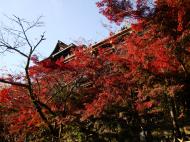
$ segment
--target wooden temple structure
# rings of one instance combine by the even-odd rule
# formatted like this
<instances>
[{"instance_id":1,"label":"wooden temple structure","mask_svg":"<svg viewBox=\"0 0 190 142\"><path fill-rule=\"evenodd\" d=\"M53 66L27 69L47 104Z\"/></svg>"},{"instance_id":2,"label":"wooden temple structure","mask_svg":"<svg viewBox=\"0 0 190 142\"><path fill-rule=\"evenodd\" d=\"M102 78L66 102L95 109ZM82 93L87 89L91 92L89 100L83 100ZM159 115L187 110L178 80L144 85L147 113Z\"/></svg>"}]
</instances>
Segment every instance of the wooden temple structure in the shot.
<instances>
[{"instance_id":1,"label":"wooden temple structure","mask_svg":"<svg viewBox=\"0 0 190 142\"><path fill-rule=\"evenodd\" d=\"M68 45L59 40L58 41L53 51L48 58L49 59L53 60L51 61L56 61L58 59L62 57L64 57L65 61L66 62L67 62L75 56L72 54L72 50L78 46L72 43ZM131 30L132 29L128 29L126 28L113 35L95 44L91 46L93 48L91 49L102 48L108 48L113 46L113 44L117 44L122 42L126 36L130 34Z\"/></svg>"}]
</instances>

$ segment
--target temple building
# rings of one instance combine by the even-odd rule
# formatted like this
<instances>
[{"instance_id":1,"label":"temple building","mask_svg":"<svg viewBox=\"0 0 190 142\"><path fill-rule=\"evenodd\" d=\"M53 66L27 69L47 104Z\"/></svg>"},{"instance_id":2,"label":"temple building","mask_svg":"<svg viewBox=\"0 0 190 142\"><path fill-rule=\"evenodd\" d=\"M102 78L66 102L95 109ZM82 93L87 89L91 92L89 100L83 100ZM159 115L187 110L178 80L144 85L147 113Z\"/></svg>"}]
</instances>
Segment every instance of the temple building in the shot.
<instances>
[{"instance_id":1,"label":"temple building","mask_svg":"<svg viewBox=\"0 0 190 142\"><path fill-rule=\"evenodd\" d=\"M48 58L49 59L53 60L51 61L56 61L58 59L62 57L65 59L65 62L69 61L72 57L74 57L73 53L72 55L72 50L78 46L72 43L68 45L59 40L58 41L53 51ZM113 35L91 46L93 48L91 49L102 48L110 48L117 44L122 42L123 41L124 41L125 36L129 35L131 31L131 30L126 28ZM83 46L85 46L84 44Z\"/></svg>"}]
</instances>

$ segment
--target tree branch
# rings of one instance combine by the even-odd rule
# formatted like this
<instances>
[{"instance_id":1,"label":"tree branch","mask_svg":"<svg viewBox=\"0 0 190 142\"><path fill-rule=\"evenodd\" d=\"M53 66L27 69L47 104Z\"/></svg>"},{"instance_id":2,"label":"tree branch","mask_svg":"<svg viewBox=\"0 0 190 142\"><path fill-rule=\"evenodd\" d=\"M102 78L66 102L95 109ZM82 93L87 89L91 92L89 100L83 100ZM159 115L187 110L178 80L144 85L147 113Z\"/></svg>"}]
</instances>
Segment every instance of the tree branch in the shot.
<instances>
[{"instance_id":1,"label":"tree branch","mask_svg":"<svg viewBox=\"0 0 190 142\"><path fill-rule=\"evenodd\" d=\"M45 41L44 34L45 33L42 34L40 39L34 47L33 46L32 52L36 51L35 50L44 39Z\"/></svg>"},{"instance_id":2,"label":"tree branch","mask_svg":"<svg viewBox=\"0 0 190 142\"><path fill-rule=\"evenodd\" d=\"M29 86L26 84L22 84L24 83L10 81L0 78L0 82L3 83L13 85L27 88Z\"/></svg>"}]
</instances>

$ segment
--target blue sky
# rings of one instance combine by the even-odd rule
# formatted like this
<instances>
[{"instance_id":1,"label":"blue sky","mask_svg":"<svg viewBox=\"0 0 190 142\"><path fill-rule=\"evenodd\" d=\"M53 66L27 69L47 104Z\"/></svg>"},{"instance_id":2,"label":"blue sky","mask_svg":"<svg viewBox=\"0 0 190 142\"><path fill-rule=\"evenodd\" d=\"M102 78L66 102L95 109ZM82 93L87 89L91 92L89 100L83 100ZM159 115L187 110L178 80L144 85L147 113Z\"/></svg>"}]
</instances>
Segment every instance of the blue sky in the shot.
<instances>
[{"instance_id":1,"label":"blue sky","mask_svg":"<svg viewBox=\"0 0 190 142\"><path fill-rule=\"evenodd\" d=\"M32 37L33 38L40 36L41 32L45 31L46 41L41 44L39 52L43 57L47 57L51 52L54 48L58 40L62 40L64 42L68 44L72 42L77 42L75 41L83 42L92 43L96 41L99 41L109 36L109 29L111 24L113 32L119 28L115 25L109 23L106 18L99 13L98 9L95 4L96 0L1 0L0 11L0 22L6 25L7 20L4 15L11 17L13 14L19 17L24 18L29 20L33 20L40 16L43 16L42 21L46 24L41 29L33 34ZM10 55L0 55L0 68L6 66L10 70L8 66L12 66L11 71L13 72L17 69L21 67L24 61L19 57L8 54ZM102 25L107 23L109 28L106 28Z\"/></svg>"}]
</instances>

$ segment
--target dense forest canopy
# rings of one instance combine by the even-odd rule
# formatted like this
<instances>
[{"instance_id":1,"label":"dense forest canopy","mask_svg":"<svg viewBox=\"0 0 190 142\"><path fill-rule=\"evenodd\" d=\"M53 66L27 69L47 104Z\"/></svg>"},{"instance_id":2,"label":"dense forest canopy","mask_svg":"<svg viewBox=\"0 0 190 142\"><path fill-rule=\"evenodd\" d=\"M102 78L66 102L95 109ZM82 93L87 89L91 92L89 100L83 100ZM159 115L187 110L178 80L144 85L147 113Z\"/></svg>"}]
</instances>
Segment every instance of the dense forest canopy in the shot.
<instances>
[{"instance_id":1,"label":"dense forest canopy","mask_svg":"<svg viewBox=\"0 0 190 142\"><path fill-rule=\"evenodd\" d=\"M189 97L190 73L190 5L190 1L186 0L156 0L152 1L146 0L100 0L97 5L101 13L111 21L119 24L128 18L132 20L130 29L126 30L127 34L120 38L116 36L105 43L107 47L89 47L79 46L72 50L72 58L67 59L62 57L53 61L51 58L39 62L34 52L40 42L44 39L43 34L36 46L31 46L22 23L23 21L16 17L17 22L21 27L23 35L29 48L29 55L23 54L27 58L27 62L24 73L16 76L11 74L8 78L1 78L0 82L12 85L1 90L0 95L0 103L1 133L0 138L4 141L44 141L104 141L119 142L130 141L134 142L145 141L149 142L156 141L176 141L184 139L188 139L189 117L190 101ZM19 48L14 48L4 45L7 49L23 55ZM30 67L31 61L35 66Z\"/></svg>"}]
</instances>

